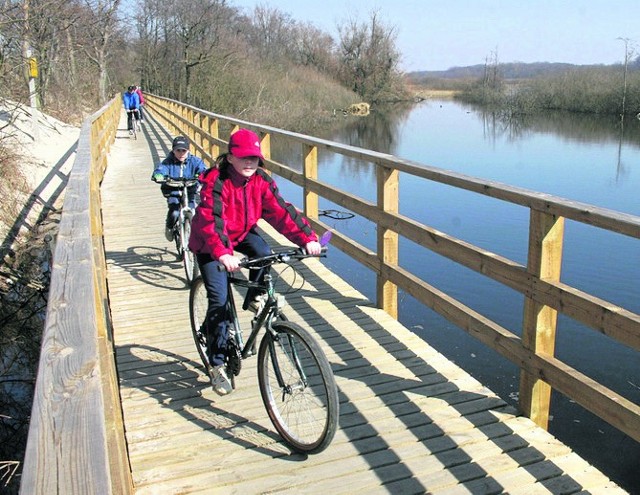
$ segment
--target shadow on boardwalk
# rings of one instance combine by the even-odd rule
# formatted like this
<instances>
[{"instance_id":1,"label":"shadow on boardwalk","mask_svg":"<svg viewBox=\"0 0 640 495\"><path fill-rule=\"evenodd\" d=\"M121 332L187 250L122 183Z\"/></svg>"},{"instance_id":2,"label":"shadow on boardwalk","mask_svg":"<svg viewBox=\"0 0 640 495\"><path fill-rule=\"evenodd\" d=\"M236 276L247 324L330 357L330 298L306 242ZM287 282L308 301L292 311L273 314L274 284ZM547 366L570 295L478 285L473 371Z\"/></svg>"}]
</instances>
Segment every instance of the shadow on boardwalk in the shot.
<instances>
[{"instance_id":1,"label":"shadow on boardwalk","mask_svg":"<svg viewBox=\"0 0 640 495\"><path fill-rule=\"evenodd\" d=\"M343 296L331 282L302 263L296 265L295 290L286 297L297 320L313 330L329 357L340 388L341 414L338 435L325 454L308 457L291 452L269 425L255 383L223 399L209 399L208 385L198 364L190 358L190 335L185 334L185 353L171 352L152 345L127 345L118 348L118 362L124 401L140 401L141 406L150 410L149 399L190 424L185 426L163 414L156 419L151 416L142 429L129 433L129 443L135 445L133 456L144 447L143 457L155 459L155 450L171 449L172 438L188 433L193 443L171 452L172 468L155 466L135 476L137 484L154 490L186 488L181 480L158 480L159 471L180 470L176 476L193 484L214 482L238 491L260 486L260 493L281 490L283 476L287 477L287 489L310 494L329 488L336 493L347 492L354 486L369 491L383 490L390 493L437 493L463 483L469 493L503 493L525 482L551 493L575 493L584 487L531 440L536 439L562 460L571 452L523 418L516 418L512 409L489 391L479 387L426 345L415 348L406 344L406 331L397 336L384 318L359 296ZM128 265L140 266L149 260L135 258L131 251ZM291 462L299 463L305 474L291 470ZM163 252L147 255L162 264ZM240 462L219 465L229 455ZM168 431L162 427L163 421L172 425ZM242 373L256 373L250 367ZM321 478L330 471L332 478ZM332 312L323 311L330 304ZM473 385L469 390L461 384Z\"/></svg>"},{"instance_id":2,"label":"shadow on boardwalk","mask_svg":"<svg viewBox=\"0 0 640 495\"><path fill-rule=\"evenodd\" d=\"M283 272L278 289L287 295L286 315L312 332L327 355L339 385L341 410L338 433L326 452L307 457L292 452L273 430L259 394L256 376L256 359L245 359L235 392L222 398L214 395L200 366L190 330L187 287L181 265L170 250L151 246L165 242L152 222L165 216L165 205L150 196L151 185L143 178L133 185L129 169L122 167L124 189L117 180L118 171L110 165L109 206L120 205L119 194L133 191L140 196L139 211L145 215L125 223L115 210L105 231L118 372L131 466L137 493L306 493L352 494L355 488L366 493L536 493L621 492L607 479L546 432L516 414L511 407L392 318L376 308L358 292L314 260L295 264L297 276ZM169 141L150 125L143 132L158 158ZM265 226L266 238L274 247L284 240ZM127 153L137 152L138 144L124 147Z\"/></svg>"}]
</instances>

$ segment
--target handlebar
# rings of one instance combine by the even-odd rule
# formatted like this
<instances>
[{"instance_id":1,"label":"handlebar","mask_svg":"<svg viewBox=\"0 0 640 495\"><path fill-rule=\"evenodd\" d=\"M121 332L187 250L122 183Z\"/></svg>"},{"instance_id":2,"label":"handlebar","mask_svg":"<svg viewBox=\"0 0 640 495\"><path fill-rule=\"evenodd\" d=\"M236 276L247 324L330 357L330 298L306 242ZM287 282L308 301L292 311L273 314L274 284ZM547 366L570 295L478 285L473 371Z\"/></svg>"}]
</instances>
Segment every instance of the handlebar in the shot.
<instances>
[{"instance_id":1,"label":"handlebar","mask_svg":"<svg viewBox=\"0 0 640 495\"><path fill-rule=\"evenodd\" d=\"M320 255L315 255L307 254L304 248L291 248L262 257L249 259L250 258L244 258L239 261L240 268L251 269L257 269L266 267L280 263L288 263L291 259L295 259L299 260L311 257L326 257L327 247L322 247ZM218 271L227 271L223 264L218 266Z\"/></svg>"},{"instance_id":2,"label":"handlebar","mask_svg":"<svg viewBox=\"0 0 640 495\"><path fill-rule=\"evenodd\" d=\"M198 178L187 178L183 177L175 178L164 176L164 179L157 179L152 176L152 180L157 183L176 188L189 187L193 186L199 183Z\"/></svg>"}]
</instances>

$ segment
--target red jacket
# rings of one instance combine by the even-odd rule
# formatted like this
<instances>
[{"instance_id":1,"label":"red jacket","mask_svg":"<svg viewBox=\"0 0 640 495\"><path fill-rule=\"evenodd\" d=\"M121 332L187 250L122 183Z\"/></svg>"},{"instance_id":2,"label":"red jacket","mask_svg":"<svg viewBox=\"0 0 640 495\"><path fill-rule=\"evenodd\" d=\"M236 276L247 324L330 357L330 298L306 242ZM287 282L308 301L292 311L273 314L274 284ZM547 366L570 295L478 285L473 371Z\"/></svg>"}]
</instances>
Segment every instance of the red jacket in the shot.
<instances>
[{"instance_id":1,"label":"red jacket","mask_svg":"<svg viewBox=\"0 0 640 495\"><path fill-rule=\"evenodd\" d=\"M303 246L312 241L317 241L317 237L302 214L296 210L294 206L284 201L280 195L274 180L260 167L252 177L248 178L239 175L229 163L223 173L220 169L209 169L199 177L203 185L201 192L201 199L192 222L189 248L196 253L207 253L217 260L222 254L233 254L233 250L256 224L261 217L292 242L299 246Z\"/></svg>"},{"instance_id":2,"label":"red jacket","mask_svg":"<svg viewBox=\"0 0 640 495\"><path fill-rule=\"evenodd\" d=\"M143 105L145 101L144 102L144 97L142 91L138 88L137 87L135 91L138 95L140 100L140 104Z\"/></svg>"}]
</instances>

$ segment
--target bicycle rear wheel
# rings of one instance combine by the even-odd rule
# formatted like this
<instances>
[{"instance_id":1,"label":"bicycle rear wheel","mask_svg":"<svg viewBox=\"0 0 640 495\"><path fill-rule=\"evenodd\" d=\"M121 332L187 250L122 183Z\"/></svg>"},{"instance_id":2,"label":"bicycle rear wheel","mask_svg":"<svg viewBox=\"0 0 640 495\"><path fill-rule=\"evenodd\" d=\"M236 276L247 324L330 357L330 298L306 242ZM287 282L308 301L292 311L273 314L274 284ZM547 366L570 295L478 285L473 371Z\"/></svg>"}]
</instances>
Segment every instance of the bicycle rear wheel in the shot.
<instances>
[{"instance_id":1,"label":"bicycle rear wheel","mask_svg":"<svg viewBox=\"0 0 640 495\"><path fill-rule=\"evenodd\" d=\"M191 218L185 216L182 226L181 238L182 240L182 258L186 276L188 283L192 283L194 279L198 274L198 267L195 255L189 250L188 246L191 230Z\"/></svg>"},{"instance_id":2,"label":"bicycle rear wheel","mask_svg":"<svg viewBox=\"0 0 640 495\"><path fill-rule=\"evenodd\" d=\"M277 431L294 450L305 453L318 453L327 448L334 436L338 424L339 408L337 388L328 360L319 346L310 334L296 323L285 321L273 322L273 328L276 333L275 337L267 332L261 342L258 355L258 376L261 395L270 418Z\"/></svg>"},{"instance_id":3,"label":"bicycle rear wheel","mask_svg":"<svg viewBox=\"0 0 640 495\"><path fill-rule=\"evenodd\" d=\"M197 350L204 367L207 373L210 366L207 356L206 335L205 325L208 302L206 289L202 277L198 276L192 283L190 291L189 304L191 327L193 336Z\"/></svg>"}]
</instances>

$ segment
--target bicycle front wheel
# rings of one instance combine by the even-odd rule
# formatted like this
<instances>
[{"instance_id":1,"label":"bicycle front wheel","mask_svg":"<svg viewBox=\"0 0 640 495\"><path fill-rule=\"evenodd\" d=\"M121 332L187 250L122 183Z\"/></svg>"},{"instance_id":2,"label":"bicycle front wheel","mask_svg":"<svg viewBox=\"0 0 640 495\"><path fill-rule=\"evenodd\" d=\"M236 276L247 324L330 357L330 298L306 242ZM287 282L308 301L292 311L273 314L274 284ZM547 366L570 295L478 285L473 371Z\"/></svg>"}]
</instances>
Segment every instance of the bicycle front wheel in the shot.
<instances>
[{"instance_id":1,"label":"bicycle front wheel","mask_svg":"<svg viewBox=\"0 0 640 495\"><path fill-rule=\"evenodd\" d=\"M262 398L273 425L286 442L296 451L306 453L318 453L327 448L334 436L338 424L339 408L337 388L328 360L317 343L307 331L295 323L286 321L278 321L273 323L274 336L267 332L261 342L258 355L258 378Z\"/></svg>"},{"instance_id":2,"label":"bicycle front wheel","mask_svg":"<svg viewBox=\"0 0 640 495\"><path fill-rule=\"evenodd\" d=\"M208 304L206 288L202 277L198 276L193 282L190 289L189 306L191 326L193 336L198 353L206 371L208 372L209 362L207 357L206 334L205 328L207 308Z\"/></svg>"},{"instance_id":3,"label":"bicycle front wheel","mask_svg":"<svg viewBox=\"0 0 640 495\"><path fill-rule=\"evenodd\" d=\"M182 226L181 240L182 244L182 255L183 263L187 280L188 283L192 283L194 279L198 274L198 267L195 255L188 249L188 244L191 232L191 218L185 216Z\"/></svg>"}]
</instances>

